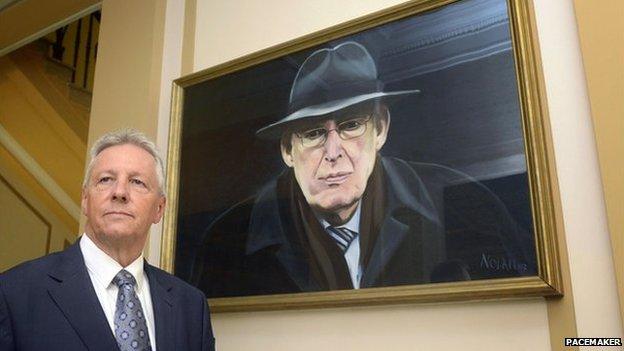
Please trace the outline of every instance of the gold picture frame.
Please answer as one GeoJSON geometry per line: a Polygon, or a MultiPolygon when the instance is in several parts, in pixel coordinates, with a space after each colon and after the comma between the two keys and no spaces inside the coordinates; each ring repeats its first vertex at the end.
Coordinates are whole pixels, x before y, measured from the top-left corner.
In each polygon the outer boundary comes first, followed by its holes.
{"type": "MultiPolygon", "coordinates": [[[[521,0],[507,0],[506,5],[517,90],[521,129],[523,134],[531,218],[536,262],[535,274],[527,276],[367,288],[355,290],[339,290],[231,297],[208,298],[212,311],[217,312],[307,308],[399,303],[411,303],[539,296],[557,296],[563,294],[557,240],[563,234],[559,219],[558,193],[553,154],[535,22],[531,1],[521,0]]],[[[458,3],[477,0],[416,0],[383,10],[240,58],[178,79],[174,81],[167,164],[167,189],[168,205],[165,216],[161,252],[161,267],[174,274],[180,202],[181,152],[184,146],[184,122],[185,94],[187,90],[200,84],[300,52],[394,22],[411,18],[458,3]]]]}

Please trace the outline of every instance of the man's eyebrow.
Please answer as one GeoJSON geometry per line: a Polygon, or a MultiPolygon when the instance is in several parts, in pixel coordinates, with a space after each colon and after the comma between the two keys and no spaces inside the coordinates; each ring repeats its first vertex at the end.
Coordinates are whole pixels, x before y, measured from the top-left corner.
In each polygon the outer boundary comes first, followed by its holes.
{"type": "Polygon", "coordinates": [[[94,177],[95,176],[99,176],[105,174],[109,174],[114,175],[118,174],[113,170],[109,169],[106,169],[101,171],[93,172],[94,177]]]}
{"type": "Polygon", "coordinates": [[[294,133],[310,130],[311,129],[324,128],[324,123],[332,119],[325,119],[327,120],[315,121],[317,122],[302,123],[299,128],[294,129],[294,133]]]}
{"type": "Polygon", "coordinates": [[[348,112],[343,113],[339,115],[336,115],[333,119],[338,122],[345,120],[349,120],[354,119],[366,117],[373,115],[372,111],[361,109],[357,109],[359,110],[355,110],[348,112]]]}
{"type": "Polygon", "coordinates": [[[133,171],[128,173],[129,177],[140,177],[144,179],[150,178],[149,177],[149,175],[147,173],[139,171],[133,171]]]}
{"type": "MultiPolygon", "coordinates": [[[[106,169],[98,172],[94,172],[93,175],[95,176],[104,175],[102,174],[118,175],[118,172],[112,169],[106,169]]],[[[148,174],[140,171],[133,171],[128,173],[129,178],[130,177],[137,177],[148,178],[148,174]]]]}

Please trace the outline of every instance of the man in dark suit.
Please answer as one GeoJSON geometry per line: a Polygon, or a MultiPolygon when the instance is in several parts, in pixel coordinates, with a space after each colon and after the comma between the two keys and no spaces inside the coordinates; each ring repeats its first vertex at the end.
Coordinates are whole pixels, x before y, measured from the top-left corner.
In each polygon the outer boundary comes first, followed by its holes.
{"type": "Polygon", "coordinates": [[[389,105],[398,98],[418,95],[418,90],[385,91],[378,78],[375,63],[365,47],[358,43],[350,41],[313,52],[300,67],[292,86],[287,116],[259,130],[257,134],[260,138],[280,140],[281,156],[288,169],[261,189],[257,195],[231,208],[209,226],[194,269],[194,283],[211,297],[272,294],[375,287],[531,274],[534,264],[526,260],[518,241],[517,228],[499,199],[485,186],[464,174],[440,165],[410,162],[378,154],[387,140],[390,122],[389,105]],[[454,213],[452,204],[444,201],[444,191],[457,184],[468,184],[464,194],[470,194],[472,207],[483,212],[471,218],[456,217],[456,222],[469,223],[471,244],[454,251],[447,248],[460,235],[449,235],[449,219],[444,216],[454,213]],[[484,257],[505,261],[505,270],[494,270],[480,263],[484,257]]]}
{"type": "Polygon", "coordinates": [[[82,210],[86,217],[85,233],[76,243],[62,252],[52,254],[20,265],[0,275],[0,351],[57,350],[99,350],[103,351],[120,350],[215,350],[207,302],[202,292],[173,276],[146,263],[142,253],[151,225],[159,222],[163,214],[165,204],[163,166],[154,144],[142,134],[130,129],[103,135],[93,147],[83,186],[82,210]]]}

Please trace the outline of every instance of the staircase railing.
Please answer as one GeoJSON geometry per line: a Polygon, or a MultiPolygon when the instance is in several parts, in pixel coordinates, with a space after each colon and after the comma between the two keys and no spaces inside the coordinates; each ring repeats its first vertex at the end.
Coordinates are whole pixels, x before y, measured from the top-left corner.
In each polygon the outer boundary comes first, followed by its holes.
{"type": "Polygon", "coordinates": [[[96,11],[68,25],[58,29],[46,37],[50,43],[49,58],[54,61],[59,62],[72,69],[71,85],[75,87],[86,91],[90,93],[93,87],[93,75],[89,73],[94,71],[97,55],[98,37],[101,18],[101,11],[96,11]],[[86,28],[82,25],[86,21],[86,28]]]}

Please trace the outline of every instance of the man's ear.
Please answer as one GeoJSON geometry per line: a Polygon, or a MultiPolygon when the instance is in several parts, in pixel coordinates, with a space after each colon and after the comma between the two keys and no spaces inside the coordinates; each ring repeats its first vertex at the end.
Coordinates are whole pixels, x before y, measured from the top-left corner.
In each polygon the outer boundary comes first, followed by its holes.
{"type": "Polygon", "coordinates": [[[166,203],[166,198],[165,196],[161,196],[158,201],[155,216],[153,220],[153,224],[157,224],[160,221],[164,214],[164,211],[166,203]]]}
{"type": "Polygon", "coordinates": [[[87,209],[87,191],[86,187],[83,187],[81,194],[81,208],[82,214],[86,215],[87,209]]]}
{"type": "Polygon", "coordinates": [[[378,123],[375,123],[375,132],[376,132],[375,136],[376,144],[375,142],[376,151],[379,151],[384,145],[387,139],[389,129],[390,121],[390,116],[389,112],[385,106],[383,108],[382,114],[379,118],[378,123]]]}
{"type": "Polygon", "coordinates": [[[292,168],[294,163],[293,161],[292,154],[292,140],[293,139],[289,140],[284,139],[289,137],[292,138],[292,134],[287,136],[283,136],[281,141],[280,144],[281,155],[284,162],[287,166],[292,168]]]}

